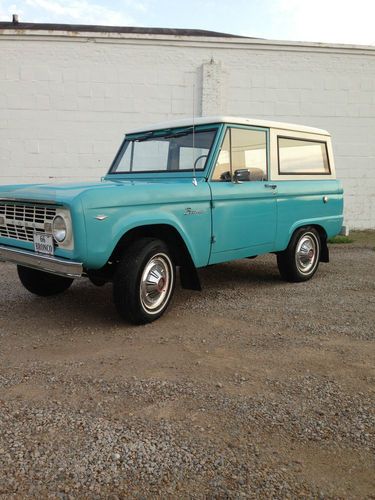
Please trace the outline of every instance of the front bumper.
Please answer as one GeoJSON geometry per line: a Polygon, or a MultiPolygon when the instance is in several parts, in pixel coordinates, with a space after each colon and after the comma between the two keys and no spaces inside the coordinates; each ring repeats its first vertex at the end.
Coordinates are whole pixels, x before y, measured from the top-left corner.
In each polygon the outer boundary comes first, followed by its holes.
{"type": "Polygon", "coordinates": [[[0,261],[6,261],[54,274],[66,277],[75,278],[82,276],[83,271],[83,267],[82,263],[75,262],[51,256],[39,254],[25,250],[15,249],[0,245],[0,261]]]}

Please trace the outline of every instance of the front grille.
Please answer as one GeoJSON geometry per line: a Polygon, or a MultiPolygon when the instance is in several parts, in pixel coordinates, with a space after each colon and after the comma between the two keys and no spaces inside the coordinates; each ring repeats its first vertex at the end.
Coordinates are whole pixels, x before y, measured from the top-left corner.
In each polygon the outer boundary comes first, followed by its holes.
{"type": "Polygon", "coordinates": [[[28,204],[22,204],[7,202],[0,202],[0,236],[17,240],[33,242],[33,238],[34,232],[52,232],[52,221],[56,214],[56,208],[52,206],[48,206],[28,204]]]}

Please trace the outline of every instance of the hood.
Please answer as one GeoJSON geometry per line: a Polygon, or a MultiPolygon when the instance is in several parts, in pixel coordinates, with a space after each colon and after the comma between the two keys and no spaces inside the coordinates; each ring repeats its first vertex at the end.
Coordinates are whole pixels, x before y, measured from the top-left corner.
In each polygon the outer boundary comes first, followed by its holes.
{"type": "MultiPolygon", "coordinates": [[[[93,207],[107,207],[158,203],[179,202],[183,199],[198,198],[203,194],[206,200],[208,191],[194,188],[190,178],[177,178],[160,179],[104,179],[100,182],[62,183],[50,184],[36,184],[0,186],[0,199],[7,199],[20,202],[24,201],[39,202],[72,206],[80,201],[88,208],[93,207]]],[[[202,177],[198,182],[198,187],[207,186],[202,177]]]]}
{"type": "Polygon", "coordinates": [[[36,184],[12,185],[0,186],[0,198],[8,198],[12,200],[35,201],[53,202],[57,204],[62,203],[70,203],[77,197],[88,190],[95,190],[113,188],[118,184],[110,181],[103,181],[101,182],[89,182],[67,183],[36,184]]]}

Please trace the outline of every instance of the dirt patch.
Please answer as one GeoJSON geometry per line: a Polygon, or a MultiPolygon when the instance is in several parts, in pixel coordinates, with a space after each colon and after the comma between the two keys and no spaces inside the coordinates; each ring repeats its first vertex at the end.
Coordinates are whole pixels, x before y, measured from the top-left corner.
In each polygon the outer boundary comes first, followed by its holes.
{"type": "Polygon", "coordinates": [[[375,298],[375,255],[369,243],[331,246],[331,263],[322,265],[312,281],[293,285],[280,281],[274,257],[269,256],[215,266],[201,271],[204,290],[200,293],[178,290],[168,313],[160,321],[138,328],[120,322],[111,303],[111,287],[95,288],[84,280],[76,281],[68,292],[56,298],[34,298],[19,285],[14,266],[0,263],[0,495],[17,497],[86,498],[98,497],[215,498],[326,497],[371,498],[375,490],[374,467],[375,391],[374,350],[375,298]]]}

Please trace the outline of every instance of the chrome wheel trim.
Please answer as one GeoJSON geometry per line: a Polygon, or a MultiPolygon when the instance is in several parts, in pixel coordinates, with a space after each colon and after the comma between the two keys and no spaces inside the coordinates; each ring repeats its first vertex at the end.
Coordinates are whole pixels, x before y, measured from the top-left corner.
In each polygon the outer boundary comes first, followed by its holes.
{"type": "Polygon", "coordinates": [[[319,251],[320,246],[317,238],[315,234],[311,233],[304,233],[296,244],[295,259],[297,268],[300,273],[306,275],[311,274],[315,269],[318,263],[319,251]]]}
{"type": "Polygon", "coordinates": [[[140,299],[143,309],[149,314],[158,314],[166,305],[170,297],[173,288],[174,280],[174,274],[172,262],[166,254],[162,253],[158,253],[151,257],[151,258],[145,266],[141,276],[140,285],[140,299]]]}

